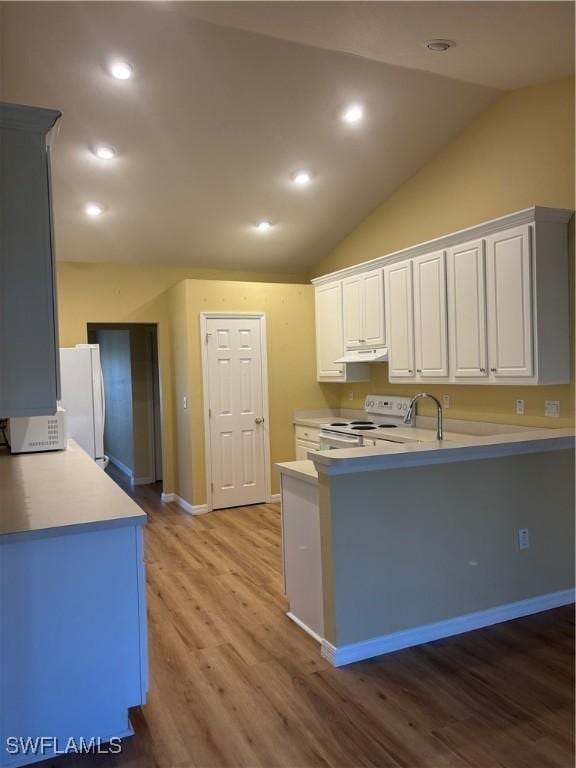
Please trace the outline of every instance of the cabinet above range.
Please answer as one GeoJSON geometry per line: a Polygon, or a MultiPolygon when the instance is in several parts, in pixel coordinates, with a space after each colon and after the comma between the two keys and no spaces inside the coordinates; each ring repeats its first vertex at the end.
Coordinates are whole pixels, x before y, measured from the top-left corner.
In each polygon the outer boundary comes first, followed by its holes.
{"type": "Polygon", "coordinates": [[[365,380],[369,375],[369,365],[347,360],[388,360],[388,380],[399,383],[508,384],[526,385],[570,383],[569,305],[567,227],[572,211],[535,207],[478,225],[314,280],[317,303],[317,331],[318,381],[342,381],[365,380]],[[328,287],[339,299],[325,312],[321,295],[328,287]],[[330,365],[338,367],[338,376],[325,377],[330,365]],[[330,349],[325,345],[329,327],[330,349]]]}

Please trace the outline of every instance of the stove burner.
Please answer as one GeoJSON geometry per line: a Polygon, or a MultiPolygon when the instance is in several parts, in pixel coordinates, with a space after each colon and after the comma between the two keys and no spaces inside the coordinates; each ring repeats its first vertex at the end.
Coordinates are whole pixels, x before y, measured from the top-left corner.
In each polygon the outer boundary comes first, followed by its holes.
{"type": "Polygon", "coordinates": [[[391,428],[395,428],[399,425],[395,424],[380,424],[379,423],[378,428],[384,428],[386,429],[391,428]]]}
{"type": "Polygon", "coordinates": [[[375,425],[371,424],[355,424],[351,425],[351,429],[358,430],[373,430],[378,428],[375,425]]]}
{"type": "Polygon", "coordinates": [[[359,425],[365,425],[374,426],[374,422],[365,420],[357,420],[349,422],[352,426],[359,425]]]}
{"type": "Polygon", "coordinates": [[[334,422],[336,423],[331,423],[330,426],[335,427],[347,427],[348,425],[348,423],[340,422],[334,422]]]}

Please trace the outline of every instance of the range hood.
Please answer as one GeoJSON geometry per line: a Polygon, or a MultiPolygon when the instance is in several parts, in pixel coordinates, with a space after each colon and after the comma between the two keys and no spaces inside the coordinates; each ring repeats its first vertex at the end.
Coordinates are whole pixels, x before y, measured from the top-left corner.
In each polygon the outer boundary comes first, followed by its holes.
{"type": "Polygon", "coordinates": [[[378,348],[359,350],[349,350],[341,357],[333,361],[335,363],[340,364],[344,363],[347,364],[373,362],[386,362],[388,359],[388,351],[387,347],[378,347],[378,348]]]}

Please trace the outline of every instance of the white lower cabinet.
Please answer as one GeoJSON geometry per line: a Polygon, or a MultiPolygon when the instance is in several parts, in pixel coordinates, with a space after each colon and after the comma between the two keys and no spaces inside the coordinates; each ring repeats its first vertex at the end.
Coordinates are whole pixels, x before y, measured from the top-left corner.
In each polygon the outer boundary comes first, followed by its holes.
{"type": "Polygon", "coordinates": [[[318,484],[316,479],[302,479],[281,473],[281,505],[284,590],[289,602],[290,609],[288,615],[305,630],[319,640],[324,637],[324,625],[322,567],[318,484]]]}
{"type": "Polygon", "coordinates": [[[315,443],[297,439],[295,445],[295,454],[296,460],[304,460],[308,459],[309,452],[314,451],[319,451],[320,449],[319,443],[315,443]]]}
{"type": "Polygon", "coordinates": [[[316,427],[312,427],[301,425],[295,425],[295,454],[296,460],[307,460],[309,451],[316,451],[320,450],[320,429],[316,427]]]}

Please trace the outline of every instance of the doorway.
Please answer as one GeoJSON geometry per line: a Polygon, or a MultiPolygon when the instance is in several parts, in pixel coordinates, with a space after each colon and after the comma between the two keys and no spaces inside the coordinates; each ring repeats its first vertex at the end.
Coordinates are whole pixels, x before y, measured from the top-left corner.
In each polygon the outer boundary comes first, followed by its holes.
{"type": "Polygon", "coordinates": [[[88,342],[99,345],[104,387],[105,412],[104,439],[104,449],[112,464],[129,478],[133,485],[146,485],[162,480],[162,432],[157,332],[156,324],[135,324],[89,323],[88,328],[88,342]]]}
{"type": "Polygon", "coordinates": [[[235,314],[201,313],[201,321],[207,490],[209,509],[220,509],[269,502],[271,498],[266,327],[264,314],[235,314]]]}

